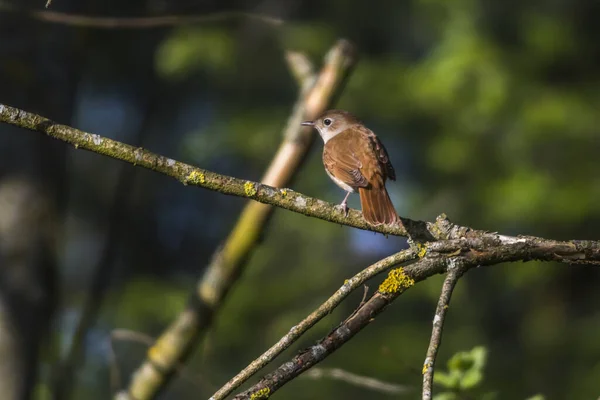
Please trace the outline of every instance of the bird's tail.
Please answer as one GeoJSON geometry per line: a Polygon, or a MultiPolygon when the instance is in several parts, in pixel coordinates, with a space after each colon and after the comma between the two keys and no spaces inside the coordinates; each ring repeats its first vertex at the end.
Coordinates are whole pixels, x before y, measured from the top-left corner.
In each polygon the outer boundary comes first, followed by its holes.
{"type": "Polygon", "coordinates": [[[359,190],[362,212],[366,221],[373,225],[389,224],[396,223],[399,219],[393,204],[384,185],[377,187],[370,185],[369,187],[365,188],[360,187],[359,190]]]}

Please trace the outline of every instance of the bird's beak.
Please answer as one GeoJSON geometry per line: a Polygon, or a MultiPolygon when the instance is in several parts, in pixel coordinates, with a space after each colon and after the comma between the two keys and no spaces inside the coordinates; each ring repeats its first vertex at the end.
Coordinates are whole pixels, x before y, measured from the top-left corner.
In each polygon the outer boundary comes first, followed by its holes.
{"type": "Polygon", "coordinates": [[[301,125],[306,126],[314,126],[314,122],[312,121],[305,121],[301,123],[301,125]]]}

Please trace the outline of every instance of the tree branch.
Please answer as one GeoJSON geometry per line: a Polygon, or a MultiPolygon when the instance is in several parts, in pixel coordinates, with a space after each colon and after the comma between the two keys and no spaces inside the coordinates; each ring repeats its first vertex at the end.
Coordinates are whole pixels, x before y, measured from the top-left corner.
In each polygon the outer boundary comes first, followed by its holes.
{"type": "Polygon", "coordinates": [[[463,266],[455,263],[454,267],[449,270],[443,284],[440,296],[433,321],[433,327],[430,342],[427,351],[423,369],[423,381],[422,400],[431,400],[434,369],[437,353],[442,341],[442,333],[446,315],[454,288],[459,279],[464,272],[463,266]]]}
{"type": "MultiPolygon", "coordinates": [[[[251,199],[264,204],[275,206],[330,222],[385,234],[400,236],[408,236],[407,229],[415,229],[411,234],[423,235],[431,240],[435,240],[439,229],[426,222],[403,220],[403,225],[386,225],[372,226],[365,221],[360,211],[351,209],[347,217],[334,204],[303,195],[290,189],[278,188],[256,182],[235,178],[192,166],[151,152],[140,147],[136,147],[94,134],[84,132],[66,125],[59,124],[41,116],[0,103],[0,122],[38,132],[73,145],[74,147],[90,151],[158,172],[176,179],[186,185],[197,186],[224,194],[251,199]]],[[[307,99],[307,106],[318,99],[316,95],[307,99]]]]}
{"type": "MultiPolygon", "coordinates": [[[[160,389],[164,388],[181,363],[190,355],[202,333],[207,330],[224,297],[240,275],[250,256],[262,237],[274,210],[271,206],[255,202],[248,202],[224,244],[217,249],[193,292],[188,306],[162,334],[147,353],[147,357],[134,374],[127,391],[120,394],[120,400],[127,396],[139,400],[153,398],[160,389]]],[[[301,121],[312,118],[323,112],[335,99],[355,61],[353,47],[346,40],[340,40],[327,54],[324,65],[319,73],[315,74],[311,63],[303,54],[291,52],[285,54],[291,71],[301,87],[301,92],[283,135],[283,141],[262,179],[263,184],[279,187],[286,185],[295,177],[315,138],[314,132],[301,126],[301,121]]]]}
{"type": "MultiPolygon", "coordinates": [[[[142,17],[102,17],[72,14],[47,10],[28,10],[0,1],[0,11],[16,13],[22,13],[31,18],[38,21],[75,27],[102,29],[150,29],[230,20],[235,19],[245,19],[254,20],[277,27],[282,25],[285,21],[279,17],[240,11],[233,11],[202,15],[174,15],[142,17]]],[[[46,9],[50,5],[51,1],[47,0],[46,9]]]]}
{"type": "Polygon", "coordinates": [[[325,369],[323,368],[312,368],[305,376],[315,379],[329,378],[342,381],[350,384],[356,386],[391,395],[396,395],[407,394],[413,391],[413,388],[406,386],[388,382],[384,382],[374,378],[355,374],[338,368],[325,369]]]}
{"type": "MultiPolygon", "coordinates": [[[[430,243],[419,254],[422,258],[411,265],[392,270],[379,287],[378,291],[348,319],[314,345],[302,351],[290,360],[265,376],[257,383],[247,390],[237,395],[235,399],[250,399],[254,400],[268,397],[288,382],[324,359],[342,346],[361,330],[375,320],[375,317],[404,292],[416,283],[460,265],[464,272],[474,267],[512,261],[526,261],[534,259],[545,261],[557,261],[570,264],[575,263],[600,266],[600,241],[575,241],[563,242],[531,237],[512,237],[490,233],[481,234],[477,237],[467,237],[430,243]]],[[[451,231],[459,228],[442,216],[438,218],[437,224],[451,231]]]]}
{"type": "Polygon", "coordinates": [[[324,317],[329,314],[353,291],[374,276],[396,265],[410,261],[416,257],[416,252],[412,250],[405,250],[385,258],[363,270],[347,281],[327,300],[307,317],[295,326],[274,345],[251,363],[215,393],[210,400],[219,400],[223,399],[258,371],[268,364],[276,357],[289,347],[296,341],[309,329],[324,317]]]}

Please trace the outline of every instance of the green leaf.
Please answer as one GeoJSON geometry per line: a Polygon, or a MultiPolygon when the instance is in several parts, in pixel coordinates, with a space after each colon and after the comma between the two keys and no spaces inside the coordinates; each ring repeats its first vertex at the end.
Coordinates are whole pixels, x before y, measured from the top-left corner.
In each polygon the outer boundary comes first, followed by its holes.
{"type": "Polygon", "coordinates": [[[475,387],[483,380],[483,375],[481,371],[477,370],[471,369],[464,374],[460,382],[460,389],[470,389],[475,387]]]}
{"type": "Polygon", "coordinates": [[[434,382],[449,389],[455,389],[465,390],[474,388],[480,384],[483,379],[483,370],[486,364],[487,356],[487,351],[483,346],[478,346],[467,352],[459,352],[453,355],[448,362],[448,372],[437,372],[434,376],[434,382]]]}
{"type": "Polygon", "coordinates": [[[461,378],[461,374],[456,371],[450,371],[449,373],[441,372],[436,372],[434,375],[434,383],[439,384],[439,385],[449,389],[458,389],[460,382],[461,378]]]}

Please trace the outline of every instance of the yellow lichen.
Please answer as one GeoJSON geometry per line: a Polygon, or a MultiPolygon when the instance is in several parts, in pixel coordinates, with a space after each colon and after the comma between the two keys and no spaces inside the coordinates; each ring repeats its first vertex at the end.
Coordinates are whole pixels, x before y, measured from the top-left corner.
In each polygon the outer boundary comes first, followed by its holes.
{"type": "Polygon", "coordinates": [[[404,273],[404,268],[398,268],[393,270],[389,273],[387,278],[380,284],[378,291],[383,294],[391,294],[399,292],[404,290],[414,285],[415,281],[410,277],[404,273]]]}
{"type": "Polygon", "coordinates": [[[438,223],[433,223],[435,224],[431,224],[430,228],[430,232],[433,234],[436,239],[444,238],[444,235],[442,231],[438,225],[436,224],[438,223]]]}
{"type": "Polygon", "coordinates": [[[282,188],[281,193],[283,197],[287,196],[287,192],[288,193],[286,189],[283,189],[282,188]]]}
{"type": "Polygon", "coordinates": [[[245,183],[244,188],[245,192],[247,196],[251,197],[257,194],[257,190],[254,183],[249,181],[245,183]]]}
{"type": "Polygon", "coordinates": [[[417,254],[419,258],[423,258],[425,255],[427,251],[427,246],[423,244],[419,243],[417,243],[418,254],[417,252],[417,254]]]}
{"type": "Polygon", "coordinates": [[[185,184],[189,183],[198,185],[199,184],[204,184],[205,182],[205,177],[204,173],[194,170],[186,177],[185,184]]]}
{"type": "Polygon", "coordinates": [[[425,374],[430,366],[431,366],[431,363],[429,362],[425,362],[427,363],[424,363],[422,371],[422,374],[425,375],[425,374]]]}
{"type": "Polygon", "coordinates": [[[258,391],[252,394],[250,398],[252,400],[266,399],[269,398],[270,390],[267,386],[266,388],[261,389],[258,391]]]}

